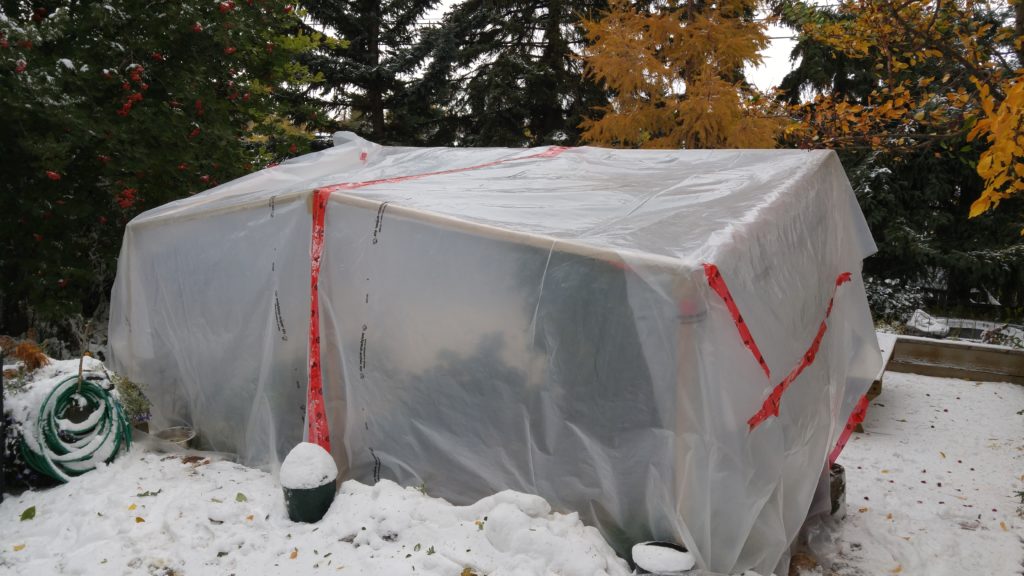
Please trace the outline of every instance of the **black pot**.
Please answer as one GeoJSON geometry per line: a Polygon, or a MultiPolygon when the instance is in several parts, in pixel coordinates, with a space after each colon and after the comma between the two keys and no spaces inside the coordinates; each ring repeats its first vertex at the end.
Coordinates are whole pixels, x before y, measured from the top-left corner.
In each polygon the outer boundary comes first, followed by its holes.
{"type": "Polygon", "coordinates": [[[846,516],[846,488],[845,471],[843,467],[837,463],[830,464],[830,487],[831,515],[835,516],[841,519],[846,516]]]}
{"type": "Polygon", "coordinates": [[[289,518],[294,522],[316,523],[324,516],[334,500],[336,492],[336,481],[332,480],[318,487],[297,489],[283,488],[285,502],[289,518]]]}

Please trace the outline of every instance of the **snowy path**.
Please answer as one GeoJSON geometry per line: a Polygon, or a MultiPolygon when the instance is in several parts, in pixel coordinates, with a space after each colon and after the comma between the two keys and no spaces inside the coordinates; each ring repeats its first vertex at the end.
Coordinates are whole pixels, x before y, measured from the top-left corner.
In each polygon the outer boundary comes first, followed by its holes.
{"type": "Polygon", "coordinates": [[[1024,386],[1001,383],[980,383],[889,372],[885,375],[883,392],[872,404],[865,422],[866,434],[855,434],[838,461],[846,467],[848,518],[841,525],[832,571],[819,572],[841,576],[898,574],[935,576],[990,575],[1008,576],[1024,574],[1024,520],[1016,492],[1024,489],[1024,413],[1024,386]]]}

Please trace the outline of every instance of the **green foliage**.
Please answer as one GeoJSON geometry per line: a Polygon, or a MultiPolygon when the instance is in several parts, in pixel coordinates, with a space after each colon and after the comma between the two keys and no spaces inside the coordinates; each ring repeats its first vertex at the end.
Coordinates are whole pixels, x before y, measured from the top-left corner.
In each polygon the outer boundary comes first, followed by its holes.
{"type": "Polygon", "coordinates": [[[118,397],[128,421],[132,424],[136,424],[149,421],[151,415],[150,411],[151,405],[143,390],[142,386],[117,373],[111,373],[109,376],[116,389],[118,397]]]}
{"type": "Polygon", "coordinates": [[[298,93],[320,79],[294,60],[320,41],[316,36],[298,34],[300,20],[283,2],[249,1],[149,3],[131,0],[84,3],[62,0],[39,4],[8,0],[0,2],[0,144],[0,183],[4,209],[0,213],[0,312],[6,331],[20,332],[28,326],[78,313],[88,316],[107,297],[124,224],[139,212],[229,180],[307,148],[311,136],[289,120],[313,115],[298,93]]]}
{"type": "Polygon", "coordinates": [[[595,18],[607,5],[607,1],[563,0],[519,0],[497,3],[486,0],[466,0],[453,8],[438,27],[424,31],[419,47],[428,59],[423,69],[422,78],[411,86],[417,97],[429,99],[434,105],[428,112],[439,116],[431,141],[470,146],[521,146],[550,144],[573,145],[580,141],[580,123],[598,107],[607,104],[606,91],[584,75],[583,62],[577,55],[587,43],[582,18],[595,18]]]}
{"type": "Polygon", "coordinates": [[[425,99],[409,97],[408,86],[422,61],[422,54],[413,45],[418,37],[418,22],[439,0],[311,0],[303,4],[309,17],[316,27],[330,29],[338,35],[339,39],[326,37],[304,60],[311,70],[323,75],[325,82],[318,95],[320,104],[338,117],[332,129],[347,129],[379,143],[392,144],[408,144],[417,142],[419,134],[424,128],[413,111],[425,105],[425,99]]]}

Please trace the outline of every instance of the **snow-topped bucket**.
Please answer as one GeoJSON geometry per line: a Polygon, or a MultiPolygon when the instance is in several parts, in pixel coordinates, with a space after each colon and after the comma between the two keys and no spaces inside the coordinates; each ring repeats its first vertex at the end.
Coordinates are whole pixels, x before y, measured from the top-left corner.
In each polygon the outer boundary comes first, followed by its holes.
{"type": "Polygon", "coordinates": [[[301,442],[293,448],[283,462],[280,472],[280,481],[283,489],[285,502],[289,517],[293,522],[317,522],[324,516],[334,500],[338,470],[333,458],[323,447],[313,443],[301,442]]]}

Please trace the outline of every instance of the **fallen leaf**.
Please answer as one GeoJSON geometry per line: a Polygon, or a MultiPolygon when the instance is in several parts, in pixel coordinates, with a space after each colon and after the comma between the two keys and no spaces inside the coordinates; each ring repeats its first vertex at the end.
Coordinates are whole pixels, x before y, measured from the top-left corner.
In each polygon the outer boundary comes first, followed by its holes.
{"type": "Polygon", "coordinates": [[[895,574],[901,573],[903,569],[902,570],[902,565],[897,565],[897,566],[889,571],[890,573],[895,574]]]}
{"type": "Polygon", "coordinates": [[[20,545],[15,545],[14,544],[13,549],[15,552],[20,551],[24,549],[26,545],[24,544],[18,544],[20,545]]]}
{"type": "Polygon", "coordinates": [[[1001,521],[999,524],[1001,529],[1004,531],[1008,531],[1008,528],[1004,521],[1001,521]]]}
{"type": "Polygon", "coordinates": [[[236,495],[235,500],[238,502],[246,502],[247,498],[243,493],[239,492],[236,495]]]}
{"type": "Polygon", "coordinates": [[[889,472],[889,470],[887,469],[883,469],[879,472],[882,474],[888,474],[889,472]]]}
{"type": "Polygon", "coordinates": [[[946,458],[946,454],[944,452],[940,451],[940,456],[944,459],[946,458]]]}
{"type": "Polygon", "coordinates": [[[460,576],[478,576],[476,572],[474,571],[469,567],[464,567],[464,568],[460,574],[460,576]]]}
{"type": "Polygon", "coordinates": [[[859,508],[858,512],[860,513],[864,513],[868,511],[870,509],[867,507],[861,507],[863,508],[859,508]]]}
{"type": "Polygon", "coordinates": [[[290,559],[296,559],[298,555],[298,551],[297,548],[294,548],[290,554],[290,559]]]}
{"type": "Polygon", "coordinates": [[[886,519],[892,521],[893,519],[893,515],[892,513],[888,513],[886,516],[886,519]]]}
{"type": "Polygon", "coordinates": [[[31,520],[35,518],[36,514],[36,510],[35,506],[31,506],[23,511],[20,517],[21,521],[31,520]]]}
{"type": "Polygon", "coordinates": [[[136,516],[135,521],[137,523],[141,523],[145,522],[144,518],[136,516]]]}
{"type": "Polygon", "coordinates": [[[128,508],[129,511],[135,510],[137,508],[136,504],[132,503],[128,508]]]}
{"type": "Polygon", "coordinates": [[[246,517],[247,522],[248,521],[253,521],[254,517],[255,516],[251,514],[246,517]]]}

